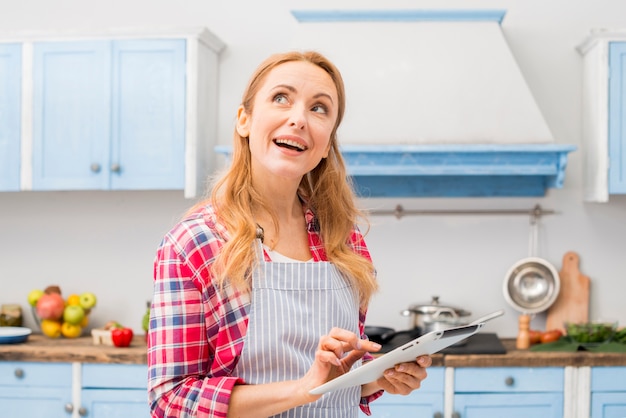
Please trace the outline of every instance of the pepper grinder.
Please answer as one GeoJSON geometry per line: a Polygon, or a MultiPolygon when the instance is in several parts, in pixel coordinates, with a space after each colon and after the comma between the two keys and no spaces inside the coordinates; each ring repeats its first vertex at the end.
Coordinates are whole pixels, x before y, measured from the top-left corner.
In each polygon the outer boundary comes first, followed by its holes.
{"type": "Polygon", "coordinates": [[[525,314],[519,316],[518,323],[519,329],[517,338],[516,343],[516,348],[522,350],[528,349],[530,346],[530,336],[529,332],[530,316],[525,314]]]}

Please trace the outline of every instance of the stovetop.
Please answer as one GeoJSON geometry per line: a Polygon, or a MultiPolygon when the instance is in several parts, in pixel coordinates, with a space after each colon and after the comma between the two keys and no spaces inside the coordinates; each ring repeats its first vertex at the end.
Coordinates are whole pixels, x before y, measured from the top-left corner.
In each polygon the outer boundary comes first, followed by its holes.
{"type": "MultiPolygon", "coordinates": [[[[477,333],[470,337],[466,340],[444,349],[439,353],[448,354],[506,354],[506,350],[502,343],[495,333],[477,333]]],[[[390,340],[383,344],[379,353],[387,353],[395,348],[404,344],[419,336],[419,330],[413,331],[404,331],[396,333],[390,340]]]]}

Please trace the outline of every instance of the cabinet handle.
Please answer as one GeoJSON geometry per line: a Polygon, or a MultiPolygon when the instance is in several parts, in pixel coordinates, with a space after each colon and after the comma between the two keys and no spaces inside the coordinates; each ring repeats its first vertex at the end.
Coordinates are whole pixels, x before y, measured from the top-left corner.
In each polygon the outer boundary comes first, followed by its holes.
{"type": "Polygon", "coordinates": [[[79,417],[80,416],[87,416],[87,409],[84,407],[80,407],[78,410],[79,417]]]}
{"type": "Polygon", "coordinates": [[[121,171],[121,166],[118,164],[112,164],[110,170],[115,173],[120,173],[121,171]]]}
{"type": "Polygon", "coordinates": [[[443,414],[440,412],[436,412],[435,414],[434,412],[433,418],[443,418],[443,414]]]}
{"type": "Polygon", "coordinates": [[[460,413],[456,412],[453,412],[452,414],[452,418],[461,418],[461,417],[460,413]]]}
{"type": "Polygon", "coordinates": [[[101,168],[100,164],[96,163],[92,163],[90,167],[91,171],[95,173],[96,173],[100,172],[101,168]]]}
{"type": "Polygon", "coordinates": [[[510,376],[505,378],[505,385],[508,386],[513,386],[515,382],[514,378],[510,376]]]}
{"type": "Polygon", "coordinates": [[[24,377],[24,370],[20,368],[16,368],[14,372],[15,377],[19,378],[20,379],[24,377]]]}
{"type": "Polygon", "coordinates": [[[72,403],[66,403],[64,407],[64,410],[68,413],[72,413],[74,408],[72,403]]]}

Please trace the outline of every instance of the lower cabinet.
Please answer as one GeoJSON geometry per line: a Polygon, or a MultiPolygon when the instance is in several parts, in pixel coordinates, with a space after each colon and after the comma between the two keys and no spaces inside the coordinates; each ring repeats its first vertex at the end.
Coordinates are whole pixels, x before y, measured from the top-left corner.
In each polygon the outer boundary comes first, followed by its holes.
{"type": "Polygon", "coordinates": [[[622,418],[626,417],[626,367],[594,367],[591,371],[591,418],[622,418]]]}
{"type": "Polygon", "coordinates": [[[79,412],[80,416],[95,418],[124,418],[131,417],[138,418],[150,416],[147,391],[147,365],[91,364],[82,364],[81,397],[79,412]]]}
{"type": "Polygon", "coordinates": [[[385,394],[371,404],[372,417],[376,418],[419,417],[426,417],[443,418],[444,408],[444,367],[434,367],[428,369],[428,377],[421,385],[420,389],[406,396],[385,394]]]}
{"type": "Polygon", "coordinates": [[[72,364],[54,363],[4,362],[0,362],[0,415],[4,418],[67,418],[72,416],[73,407],[72,400],[72,364]]]}
{"type": "Polygon", "coordinates": [[[466,418],[524,418],[528,417],[563,418],[564,390],[564,368],[548,368],[455,368],[454,383],[454,416],[466,418]]]}

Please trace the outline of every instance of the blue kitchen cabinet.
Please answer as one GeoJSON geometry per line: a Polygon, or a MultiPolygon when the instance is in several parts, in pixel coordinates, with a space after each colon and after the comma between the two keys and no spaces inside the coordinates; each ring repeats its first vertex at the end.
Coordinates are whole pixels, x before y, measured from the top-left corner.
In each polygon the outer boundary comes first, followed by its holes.
{"type": "Polygon", "coordinates": [[[564,386],[564,368],[459,368],[455,370],[454,385],[454,409],[453,416],[468,418],[525,418],[529,417],[558,418],[563,418],[564,386]]]}
{"type": "Polygon", "coordinates": [[[422,382],[420,389],[406,396],[385,394],[370,405],[373,418],[422,417],[443,417],[444,407],[444,367],[433,367],[428,369],[428,378],[422,382]]]}
{"type": "Polygon", "coordinates": [[[0,415],[4,418],[67,418],[72,416],[73,407],[72,402],[72,365],[63,363],[0,362],[0,415]]]}
{"type": "Polygon", "coordinates": [[[21,52],[22,48],[20,44],[0,44],[0,191],[16,191],[20,189],[21,115],[21,52]]]}
{"type": "Polygon", "coordinates": [[[594,367],[591,371],[591,418],[621,418],[626,417],[626,367],[594,367]]]}
{"type": "Polygon", "coordinates": [[[186,40],[182,39],[147,39],[143,40],[104,40],[61,42],[35,42],[33,49],[33,155],[32,190],[141,190],[182,189],[185,185],[186,40]]]}
{"type": "Polygon", "coordinates": [[[121,418],[134,417],[138,418],[150,416],[147,391],[147,365],[96,364],[82,364],[81,404],[78,415],[94,418],[121,418]]]}

